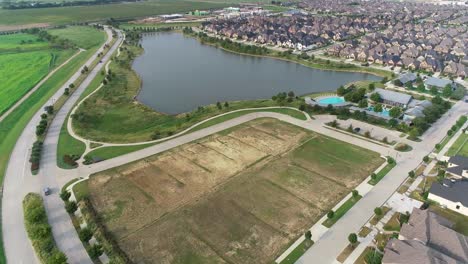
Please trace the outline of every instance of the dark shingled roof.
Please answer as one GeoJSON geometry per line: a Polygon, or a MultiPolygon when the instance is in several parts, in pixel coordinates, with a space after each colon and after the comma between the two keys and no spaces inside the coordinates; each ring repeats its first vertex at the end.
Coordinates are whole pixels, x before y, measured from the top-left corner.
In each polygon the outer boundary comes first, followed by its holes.
{"type": "Polygon", "coordinates": [[[462,176],[463,170],[467,170],[468,168],[468,158],[463,156],[457,156],[459,155],[451,157],[450,157],[448,161],[450,163],[457,165],[457,166],[450,167],[445,170],[447,171],[454,174],[462,176]]]}
{"type": "Polygon", "coordinates": [[[429,191],[432,194],[443,198],[453,202],[459,202],[468,208],[468,180],[454,180],[444,179],[442,184],[437,182],[433,183],[429,191]]]}

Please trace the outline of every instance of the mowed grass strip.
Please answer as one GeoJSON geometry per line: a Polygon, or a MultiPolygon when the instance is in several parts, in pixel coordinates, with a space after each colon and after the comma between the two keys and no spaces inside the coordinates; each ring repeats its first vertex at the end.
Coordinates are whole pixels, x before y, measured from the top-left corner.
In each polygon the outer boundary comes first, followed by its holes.
{"type": "Polygon", "coordinates": [[[325,226],[329,228],[334,224],[350,210],[350,209],[363,197],[359,195],[355,197],[351,197],[344,203],[334,212],[334,216],[331,218],[329,218],[322,223],[325,226]]]}
{"type": "Polygon", "coordinates": [[[372,179],[368,181],[368,184],[373,185],[375,185],[381,180],[396,166],[396,162],[391,162],[393,163],[389,163],[377,173],[375,174],[377,175],[375,179],[372,179]]]}
{"type": "Polygon", "coordinates": [[[258,119],[205,138],[147,158],[94,175],[88,180],[89,199],[106,228],[116,240],[119,246],[133,261],[139,262],[206,263],[271,263],[296,239],[315,223],[353,188],[383,162],[378,154],[332,139],[274,119],[258,119]],[[317,156],[326,154],[329,161],[335,156],[340,162],[335,163],[336,170],[332,170],[317,156]],[[338,172],[359,169],[353,175],[358,181],[338,172]],[[329,148],[329,143],[338,148],[329,148]],[[347,155],[339,148],[345,148],[347,155]]]}
{"type": "Polygon", "coordinates": [[[305,239],[302,243],[297,246],[284,260],[279,263],[281,264],[294,264],[314,243],[313,241],[305,239]]]}
{"type": "Polygon", "coordinates": [[[468,157],[468,143],[467,145],[468,139],[468,134],[464,133],[462,133],[457,139],[454,143],[449,149],[446,154],[447,156],[451,156],[458,155],[468,157]]]}

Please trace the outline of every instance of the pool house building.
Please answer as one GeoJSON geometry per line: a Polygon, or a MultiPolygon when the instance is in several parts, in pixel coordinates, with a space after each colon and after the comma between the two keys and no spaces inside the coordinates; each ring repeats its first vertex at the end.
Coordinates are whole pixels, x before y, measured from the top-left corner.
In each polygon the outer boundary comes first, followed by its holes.
{"type": "Polygon", "coordinates": [[[397,92],[383,89],[379,88],[378,88],[374,90],[376,91],[375,92],[379,94],[382,100],[382,103],[386,105],[392,106],[396,106],[400,107],[404,109],[407,108],[407,107],[412,99],[412,96],[407,94],[397,92]]]}

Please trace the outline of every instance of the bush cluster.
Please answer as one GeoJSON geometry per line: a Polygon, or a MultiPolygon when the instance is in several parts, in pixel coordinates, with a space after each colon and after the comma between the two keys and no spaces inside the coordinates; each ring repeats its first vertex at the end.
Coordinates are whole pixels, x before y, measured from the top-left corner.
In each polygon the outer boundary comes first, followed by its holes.
{"type": "Polygon", "coordinates": [[[30,157],[31,169],[31,171],[35,171],[39,169],[39,164],[40,164],[43,142],[38,140],[33,145],[30,157]]]}
{"type": "Polygon", "coordinates": [[[42,263],[59,264],[63,264],[67,263],[67,259],[64,253],[60,252],[55,243],[50,226],[48,222],[46,213],[42,199],[39,194],[34,193],[30,193],[23,199],[23,206],[25,225],[26,230],[38,257],[42,263]]]}

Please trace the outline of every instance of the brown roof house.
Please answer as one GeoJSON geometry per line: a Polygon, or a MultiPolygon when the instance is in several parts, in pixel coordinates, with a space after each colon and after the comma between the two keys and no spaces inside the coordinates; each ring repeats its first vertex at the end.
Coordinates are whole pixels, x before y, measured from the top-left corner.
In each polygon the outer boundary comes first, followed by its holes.
{"type": "Polygon", "coordinates": [[[413,211],[408,223],[403,225],[398,239],[393,239],[388,242],[385,248],[385,253],[381,264],[457,264],[468,263],[468,237],[456,232],[452,229],[453,223],[447,219],[436,214],[429,210],[423,210],[415,208],[413,211]]]}

